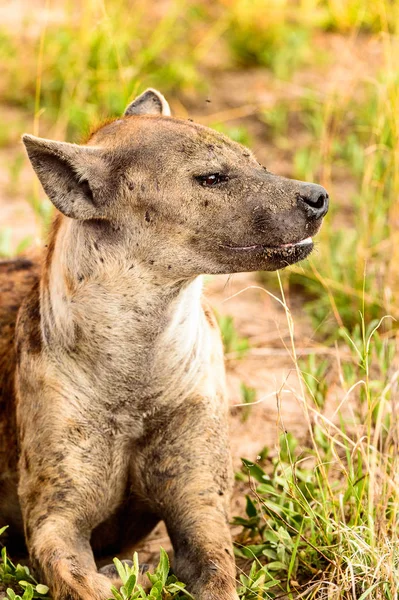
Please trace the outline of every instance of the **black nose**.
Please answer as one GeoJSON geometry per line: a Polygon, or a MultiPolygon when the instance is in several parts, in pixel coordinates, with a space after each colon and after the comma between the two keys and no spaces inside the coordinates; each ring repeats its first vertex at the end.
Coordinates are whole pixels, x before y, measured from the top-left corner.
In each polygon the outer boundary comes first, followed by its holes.
{"type": "Polygon", "coordinates": [[[306,184],[297,194],[298,202],[306,211],[308,216],[313,219],[319,219],[325,216],[328,210],[329,204],[329,196],[326,190],[322,186],[315,184],[306,184]]]}

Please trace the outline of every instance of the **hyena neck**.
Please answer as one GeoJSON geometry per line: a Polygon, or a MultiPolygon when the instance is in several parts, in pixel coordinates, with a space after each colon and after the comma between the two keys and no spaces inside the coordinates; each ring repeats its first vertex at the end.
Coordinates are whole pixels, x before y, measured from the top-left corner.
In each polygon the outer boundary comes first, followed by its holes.
{"type": "Polygon", "coordinates": [[[133,266],[126,261],[117,247],[104,246],[103,251],[95,228],[91,229],[69,219],[62,219],[55,227],[49,244],[46,264],[42,279],[41,292],[42,327],[44,340],[52,350],[59,348],[63,351],[73,352],[88,362],[114,369],[127,377],[127,371],[150,370],[155,364],[158,375],[163,368],[170,373],[173,368],[184,370],[201,342],[204,317],[201,306],[202,282],[200,277],[187,281],[170,281],[157,279],[141,262],[138,256],[133,266]]]}

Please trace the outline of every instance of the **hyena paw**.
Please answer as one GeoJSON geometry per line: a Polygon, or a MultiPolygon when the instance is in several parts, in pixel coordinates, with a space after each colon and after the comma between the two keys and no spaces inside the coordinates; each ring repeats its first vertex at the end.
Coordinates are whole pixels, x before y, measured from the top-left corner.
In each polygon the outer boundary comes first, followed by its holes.
{"type": "Polygon", "coordinates": [[[220,588],[220,589],[213,588],[212,590],[203,590],[198,592],[195,595],[196,600],[239,600],[238,593],[234,590],[228,590],[220,588]]]}
{"type": "Polygon", "coordinates": [[[198,582],[193,591],[193,594],[196,600],[239,600],[234,581],[232,577],[225,576],[219,577],[215,576],[207,581],[206,583],[198,582]]]}

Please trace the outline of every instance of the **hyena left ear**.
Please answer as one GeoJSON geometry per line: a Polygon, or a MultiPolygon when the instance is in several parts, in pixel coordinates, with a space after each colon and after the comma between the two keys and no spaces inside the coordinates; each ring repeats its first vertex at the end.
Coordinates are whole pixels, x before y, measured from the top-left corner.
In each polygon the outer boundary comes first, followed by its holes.
{"type": "Polygon", "coordinates": [[[170,116],[171,114],[169,104],[161,93],[155,89],[149,88],[134,100],[133,102],[129,104],[124,113],[124,116],[141,115],[157,115],[170,116]]]}
{"type": "Polygon", "coordinates": [[[40,138],[30,135],[24,134],[22,138],[30,161],[47,195],[56,208],[67,217],[81,220],[106,218],[107,204],[112,194],[112,187],[110,183],[109,169],[100,148],[84,146],[40,138]]]}

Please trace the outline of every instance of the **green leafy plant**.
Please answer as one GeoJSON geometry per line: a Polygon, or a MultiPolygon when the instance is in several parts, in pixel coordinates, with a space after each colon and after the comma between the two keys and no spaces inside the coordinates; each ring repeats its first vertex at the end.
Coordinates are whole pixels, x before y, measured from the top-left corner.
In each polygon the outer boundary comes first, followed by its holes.
{"type": "Polygon", "coordinates": [[[113,596],[115,600],[134,600],[138,599],[161,600],[172,598],[177,600],[185,598],[193,598],[185,588],[185,584],[179,582],[176,576],[170,573],[170,565],[168,556],[164,549],[160,547],[160,561],[154,573],[147,573],[152,588],[147,593],[138,582],[139,578],[140,570],[139,562],[137,552],[133,556],[133,565],[130,566],[116,558],[114,560],[115,566],[123,584],[119,590],[113,585],[112,590],[113,596]]]}
{"type": "MultiPolygon", "coordinates": [[[[31,600],[34,598],[40,598],[43,600],[49,600],[48,591],[48,587],[37,582],[26,565],[19,564],[15,565],[8,556],[6,548],[2,547],[1,552],[0,575],[0,582],[6,589],[7,598],[10,600],[31,600]]],[[[0,536],[6,531],[7,526],[0,528],[0,536]]]]}

